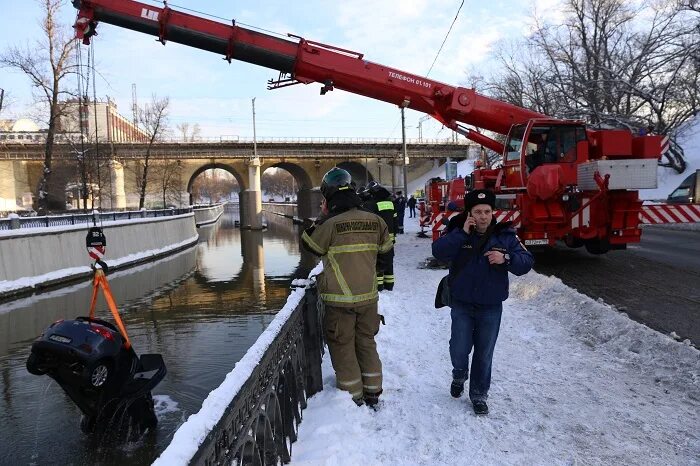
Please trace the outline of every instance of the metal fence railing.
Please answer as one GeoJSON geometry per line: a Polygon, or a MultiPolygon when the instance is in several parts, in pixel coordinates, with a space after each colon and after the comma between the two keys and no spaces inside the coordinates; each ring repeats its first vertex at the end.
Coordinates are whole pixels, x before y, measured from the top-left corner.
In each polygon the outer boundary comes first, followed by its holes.
{"type": "Polygon", "coordinates": [[[10,218],[4,218],[0,219],[0,230],[12,230],[26,228],[34,228],[64,226],[77,225],[86,225],[108,221],[124,220],[148,218],[172,216],[184,214],[192,212],[192,208],[182,208],[111,212],[105,212],[82,214],[72,214],[28,217],[10,218]]]}
{"type": "Polygon", "coordinates": [[[322,308],[318,306],[317,289],[311,285],[305,290],[305,294],[262,357],[260,362],[235,396],[223,415],[199,447],[198,451],[190,461],[189,465],[212,465],[223,464],[246,465],[275,465],[289,462],[291,458],[291,445],[297,438],[298,426],[302,418],[301,412],[306,406],[308,397],[322,390],[321,362],[323,353],[322,308]]]}

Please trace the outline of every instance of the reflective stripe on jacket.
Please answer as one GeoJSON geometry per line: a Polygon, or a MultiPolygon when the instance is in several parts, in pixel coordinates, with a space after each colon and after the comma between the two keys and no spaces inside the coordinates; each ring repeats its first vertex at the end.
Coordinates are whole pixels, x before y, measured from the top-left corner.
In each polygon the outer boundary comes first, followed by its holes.
{"type": "Polygon", "coordinates": [[[313,225],[302,234],[302,240],[308,249],[322,257],[324,270],[317,280],[319,291],[323,300],[330,305],[341,307],[349,307],[376,302],[378,297],[375,275],[377,255],[391,250],[393,246],[386,223],[378,216],[370,212],[354,208],[325,219],[322,223],[313,225]]]}
{"type": "Polygon", "coordinates": [[[388,198],[386,200],[376,201],[369,201],[364,204],[365,208],[378,215],[383,219],[387,226],[391,239],[395,243],[396,234],[398,227],[397,214],[394,207],[394,203],[388,198]]]}

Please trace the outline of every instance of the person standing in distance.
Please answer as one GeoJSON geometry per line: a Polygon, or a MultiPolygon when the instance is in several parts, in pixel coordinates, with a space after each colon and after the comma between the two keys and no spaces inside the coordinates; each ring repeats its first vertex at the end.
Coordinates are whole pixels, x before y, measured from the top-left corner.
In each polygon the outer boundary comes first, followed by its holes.
{"type": "Polygon", "coordinates": [[[349,392],[356,404],[375,408],[382,392],[382,368],[374,337],[379,332],[378,295],[375,272],[378,255],[392,251],[393,245],[386,223],[379,216],[360,208],[361,200],[352,188],[350,174],[345,170],[335,167],[324,175],[321,186],[323,198],[320,217],[302,235],[302,245],[311,252],[322,257],[324,269],[317,279],[319,294],[325,305],[323,324],[332,364],[336,374],[336,384],[339,389],[349,392]]]}
{"type": "Polygon", "coordinates": [[[411,195],[407,202],[407,205],[409,209],[409,218],[413,218],[416,217],[416,212],[415,208],[417,203],[417,201],[413,195],[411,195]]]}
{"type": "Polygon", "coordinates": [[[407,201],[402,191],[397,191],[396,196],[394,200],[394,206],[397,216],[397,234],[404,234],[404,220],[405,212],[407,201]]]}
{"type": "Polygon", "coordinates": [[[433,255],[439,260],[450,263],[450,280],[451,334],[449,346],[451,360],[453,368],[450,394],[457,399],[463,394],[465,381],[469,378],[469,396],[476,415],[488,415],[487,399],[491,381],[493,354],[500,327],[503,301],[507,299],[509,291],[508,272],[521,276],[530,271],[534,262],[532,254],[521,244],[509,222],[497,223],[494,216],[495,195],[489,190],[472,190],[465,197],[465,212],[459,214],[460,220],[454,229],[434,242],[432,246],[433,255]],[[470,375],[469,356],[473,349],[470,375]]]}

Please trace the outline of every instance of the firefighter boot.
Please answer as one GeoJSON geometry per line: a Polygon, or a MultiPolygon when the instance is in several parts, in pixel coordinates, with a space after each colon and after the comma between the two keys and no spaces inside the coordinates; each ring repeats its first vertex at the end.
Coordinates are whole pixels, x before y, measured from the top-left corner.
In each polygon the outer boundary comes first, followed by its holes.
{"type": "Polygon", "coordinates": [[[364,403],[370,408],[376,411],[378,409],[379,397],[381,395],[382,391],[381,389],[379,392],[373,393],[364,393],[364,403]]]}

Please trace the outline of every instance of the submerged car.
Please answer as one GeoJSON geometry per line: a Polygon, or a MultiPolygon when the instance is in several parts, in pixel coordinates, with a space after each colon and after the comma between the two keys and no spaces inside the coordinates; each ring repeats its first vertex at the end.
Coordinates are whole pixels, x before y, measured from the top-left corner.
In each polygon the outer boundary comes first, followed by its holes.
{"type": "Polygon", "coordinates": [[[165,363],[159,354],[147,354],[139,357],[114,325],[104,320],[78,316],[75,320],[60,320],[51,324],[33,344],[26,365],[28,371],[35,375],[47,375],[54,379],[82,411],[81,429],[87,433],[99,431],[123,432],[132,437],[137,437],[147,430],[154,428],[157,423],[150,391],[162,380],[166,373],[165,363]]]}

